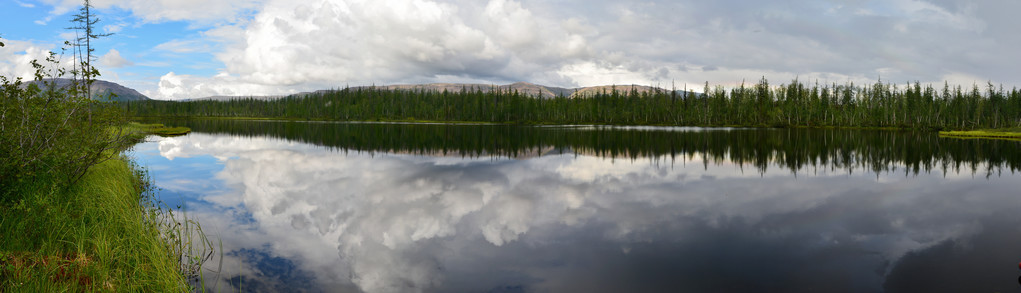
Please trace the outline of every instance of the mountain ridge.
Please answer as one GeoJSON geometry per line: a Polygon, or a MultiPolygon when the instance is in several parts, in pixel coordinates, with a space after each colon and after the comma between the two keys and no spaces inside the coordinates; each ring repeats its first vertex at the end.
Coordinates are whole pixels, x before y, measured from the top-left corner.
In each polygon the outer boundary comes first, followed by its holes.
{"type": "MultiPolygon", "coordinates": [[[[93,95],[92,99],[103,100],[110,94],[114,95],[111,101],[137,101],[152,100],[134,89],[126,87],[117,83],[103,80],[95,80],[92,85],[93,95]]],[[[45,83],[53,82],[57,88],[68,88],[71,84],[73,80],[65,78],[50,78],[37,81],[32,81],[26,82],[23,86],[30,84],[36,84],[43,87],[45,83]]]]}

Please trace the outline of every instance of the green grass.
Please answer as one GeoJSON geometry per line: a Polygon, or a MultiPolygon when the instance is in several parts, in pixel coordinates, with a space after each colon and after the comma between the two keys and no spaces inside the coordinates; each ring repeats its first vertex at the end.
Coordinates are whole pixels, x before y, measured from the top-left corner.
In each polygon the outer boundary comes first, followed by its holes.
{"type": "Polygon", "coordinates": [[[185,127],[169,127],[162,124],[145,124],[134,122],[130,122],[123,128],[133,134],[148,135],[157,135],[165,137],[181,136],[190,133],[192,129],[185,127]]]}
{"type": "Polygon", "coordinates": [[[991,129],[968,131],[942,131],[938,133],[941,137],[964,138],[973,138],[996,139],[1017,140],[1021,140],[1021,127],[1016,127],[1014,128],[1007,128],[991,129]]]}
{"type": "Polygon", "coordinates": [[[126,158],[119,157],[92,167],[81,181],[67,189],[59,188],[50,178],[37,178],[31,183],[21,186],[15,196],[0,202],[0,292],[171,292],[188,290],[188,282],[181,269],[180,256],[174,256],[173,241],[167,241],[167,230],[161,230],[160,218],[167,214],[144,204],[147,200],[144,173],[136,170],[126,158]]]}

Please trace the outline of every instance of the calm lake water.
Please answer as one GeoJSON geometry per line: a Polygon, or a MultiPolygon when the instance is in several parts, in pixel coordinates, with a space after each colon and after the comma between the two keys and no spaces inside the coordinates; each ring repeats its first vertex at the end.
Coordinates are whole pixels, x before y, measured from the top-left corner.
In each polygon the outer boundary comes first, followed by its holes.
{"type": "Polygon", "coordinates": [[[185,137],[155,138],[136,146],[132,156],[149,170],[166,203],[183,206],[224,249],[205,266],[221,273],[205,273],[206,287],[227,291],[424,292],[1018,292],[1021,237],[1021,143],[1008,141],[939,139],[934,133],[810,130],[714,129],[641,127],[547,127],[215,121],[172,122],[192,127],[195,132],[185,137]]]}

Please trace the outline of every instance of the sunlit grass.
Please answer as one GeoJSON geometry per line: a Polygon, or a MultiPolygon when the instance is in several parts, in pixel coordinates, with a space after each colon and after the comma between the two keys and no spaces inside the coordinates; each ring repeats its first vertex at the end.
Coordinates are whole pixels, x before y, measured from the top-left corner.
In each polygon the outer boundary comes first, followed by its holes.
{"type": "Polygon", "coordinates": [[[151,134],[166,137],[180,136],[185,135],[191,132],[191,129],[186,127],[170,127],[163,124],[144,124],[135,122],[131,122],[124,126],[124,129],[132,133],[146,135],[151,134]]]}
{"type": "Polygon", "coordinates": [[[938,133],[942,137],[967,138],[977,138],[998,139],[1021,140],[1021,127],[1017,127],[1013,128],[987,129],[982,130],[966,131],[942,131],[938,133]]]}
{"type": "Polygon", "coordinates": [[[19,192],[19,197],[0,203],[0,288],[5,292],[95,292],[176,292],[189,290],[188,283],[182,271],[174,242],[167,242],[164,235],[186,233],[191,231],[168,231],[162,227],[158,218],[168,212],[155,210],[140,204],[147,200],[144,173],[138,171],[123,157],[93,166],[79,183],[67,189],[56,188],[49,180],[39,180],[19,192]]]}

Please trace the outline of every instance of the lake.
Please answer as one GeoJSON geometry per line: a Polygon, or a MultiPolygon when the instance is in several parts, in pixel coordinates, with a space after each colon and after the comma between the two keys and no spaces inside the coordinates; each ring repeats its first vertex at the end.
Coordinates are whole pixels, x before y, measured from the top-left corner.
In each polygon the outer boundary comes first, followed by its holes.
{"type": "Polygon", "coordinates": [[[130,152],[139,164],[148,169],[165,203],[183,206],[189,217],[198,220],[219,250],[203,276],[206,288],[231,291],[394,292],[1019,292],[1021,249],[1021,142],[947,139],[932,133],[878,131],[783,129],[718,129],[655,127],[535,126],[341,123],[195,120],[166,123],[191,127],[194,132],[184,137],[151,138],[130,152]]]}

